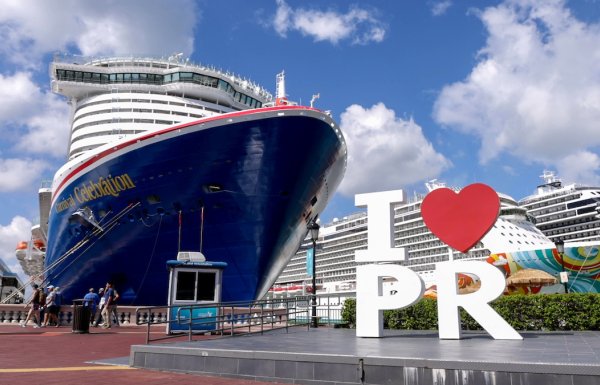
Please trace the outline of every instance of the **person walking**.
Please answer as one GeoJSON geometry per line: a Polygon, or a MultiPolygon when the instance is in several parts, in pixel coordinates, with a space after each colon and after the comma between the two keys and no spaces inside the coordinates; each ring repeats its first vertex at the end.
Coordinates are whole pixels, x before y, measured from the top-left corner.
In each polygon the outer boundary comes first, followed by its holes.
{"type": "MultiPolygon", "coordinates": [[[[119,297],[118,293],[117,293],[113,287],[112,282],[108,282],[105,291],[104,295],[105,301],[104,310],[102,311],[103,323],[103,328],[111,328],[112,321],[110,316],[113,314],[117,315],[116,310],[116,303],[119,297]]],[[[119,324],[118,315],[116,321],[117,326],[121,326],[119,324]]]]}
{"type": "Polygon", "coordinates": [[[26,327],[27,323],[32,317],[36,317],[36,323],[34,326],[34,328],[40,327],[41,322],[40,315],[40,305],[41,291],[38,285],[34,283],[33,287],[34,291],[28,302],[25,304],[25,308],[31,305],[31,309],[29,311],[25,321],[21,323],[21,327],[26,327]]]}
{"type": "Polygon", "coordinates": [[[120,296],[116,289],[113,288],[114,292],[113,295],[113,299],[111,303],[111,307],[110,311],[111,315],[112,313],[111,320],[114,319],[115,325],[116,327],[120,327],[120,319],[117,306],[120,298],[120,296]]]}
{"type": "Polygon", "coordinates": [[[40,318],[39,316],[40,321],[39,326],[42,327],[46,316],[46,308],[47,288],[45,289],[42,287],[40,287],[39,307],[40,311],[40,318]]]}
{"type": "Polygon", "coordinates": [[[49,322],[55,322],[55,327],[59,327],[58,314],[59,307],[56,303],[57,291],[53,285],[47,286],[48,292],[46,299],[46,313],[43,326],[44,327],[48,326],[49,322]]]}
{"type": "MultiPolygon", "coordinates": [[[[94,327],[98,327],[100,323],[100,319],[102,318],[102,314],[104,309],[106,299],[104,296],[105,292],[105,288],[101,287],[98,291],[98,295],[100,299],[99,305],[96,314],[93,324],[94,327]]],[[[102,319],[102,323],[104,323],[104,319],[102,319]]]]}

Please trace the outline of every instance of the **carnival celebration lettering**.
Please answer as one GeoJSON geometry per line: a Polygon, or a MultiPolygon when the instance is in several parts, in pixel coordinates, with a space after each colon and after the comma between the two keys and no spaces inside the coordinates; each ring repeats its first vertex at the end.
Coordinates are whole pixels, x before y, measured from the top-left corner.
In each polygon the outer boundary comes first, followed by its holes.
{"type": "Polygon", "coordinates": [[[136,187],[132,180],[128,174],[124,174],[114,177],[110,175],[107,177],[101,177],[96,181],[87,181],[74,188],[72,193],[56,204],[56,212],[59,213],[71,207],[75,207],[76,203],[83,204],[105,196],[109,196],[118,197],[122,191],[132,189],[136,187]]]}

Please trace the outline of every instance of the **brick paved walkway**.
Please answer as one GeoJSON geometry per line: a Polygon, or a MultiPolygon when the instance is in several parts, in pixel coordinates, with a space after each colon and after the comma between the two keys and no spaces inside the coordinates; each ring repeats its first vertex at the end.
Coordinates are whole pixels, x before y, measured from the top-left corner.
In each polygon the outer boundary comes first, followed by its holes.
{"type": "MultiPolygon", "coordinates": [[[[24,385],[35,384],[86,385],[107,384],[182,385],[191,384],[214,385],[259,385],[267,383],[236,379],[161,372],[147,370],[133,369],[126,366],[111,366],[95,364],[91,361],[104,360],[117,357],[129,356],[131,344],[145,344],[146,331],[145,327],[124,327],[108,330],[91,328],[91,334],[72,334],[70,327],[34,329],[30,326],[26,328],[10,325],[0,325],[0,384],[24,385]]],[[[164,335],[164,328],[156,328],[153,333],[164,335]]]]}

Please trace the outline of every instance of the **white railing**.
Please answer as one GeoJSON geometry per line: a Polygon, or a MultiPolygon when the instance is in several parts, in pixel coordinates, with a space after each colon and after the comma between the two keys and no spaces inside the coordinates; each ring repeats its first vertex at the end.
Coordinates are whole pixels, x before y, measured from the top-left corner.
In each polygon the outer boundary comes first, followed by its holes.
{"type": "MultiPolygon", "coordinates": [[[[5,325],[17,325],[26,320],[30,307],[25,308],[23,304],[0,304],[0,326],[5,325]]],[[[117,310],[119,318],[119,322],[121,326],[135,326],[138,322],[136,315],[136,311],[137,307],[131,306],[118,306],[117,310]]],[[[72,325],[73,319],[73,305],[65,305],[60,308],[58,317],[60,326],[68,326],[72,325]]],[[[157,308],[156,311],[151,313],[140,313],[140,320],[143,324],[149,320],[157,321],[166,320],[166,311],[161,311],[157,308]]],[[[34,321],[30,320],[28,325],[34,325],[34,321]]]]}

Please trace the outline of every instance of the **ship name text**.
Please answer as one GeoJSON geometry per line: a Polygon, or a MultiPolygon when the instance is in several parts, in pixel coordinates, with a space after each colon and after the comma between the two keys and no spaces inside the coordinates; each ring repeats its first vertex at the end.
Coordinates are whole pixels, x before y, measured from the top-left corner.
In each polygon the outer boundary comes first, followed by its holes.
{"type": "Polygon", "coordinates": [[[122,191],[129,190],[136,187],[130,176],[126,173],[119,176],[113,177],[110,175],[107,177],[101,177],[96,181],[87,181],[74,188],[72,193],[56,204],[56,212],[59,213],[67,209],[75,206],[77,201],[80,204],[86,203],[100,198],[106,196],[118,197],[122,191]]]}

